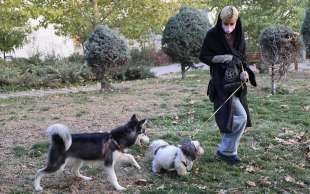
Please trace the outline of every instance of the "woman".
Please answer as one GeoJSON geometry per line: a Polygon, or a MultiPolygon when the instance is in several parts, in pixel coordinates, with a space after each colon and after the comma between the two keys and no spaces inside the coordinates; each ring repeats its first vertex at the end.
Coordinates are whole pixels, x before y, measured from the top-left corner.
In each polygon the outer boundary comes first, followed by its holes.
{"type": "Polygon", "coordinates": [[[214,110],[218,109],[223,104],[223,105],[215,115],[216,122],[222,134],[222,139],[216,154],[218,158],[233,164],[239,163],[238,150],[240,139],[246,127],[251,127],[251,122],[246,98],[247,88],[245,83],[249,79],[251,84],[256,87],[256,83],[254,74],[249,68],[246,63],[245,56],[245,42],[244,35],[238,11],[234,6],[226,6],[221,11],[216,25],[208,31],[204,41],[200,55],[200,60],[210,66],[211,81],[209,83],[208,90],[208,94],[211,100],[214,104],[214,110]],[[239,86],[243,83],[242,87],[237,87],[237,92],[224,104],[224,103],[228,98],[236,89],[230,90],[227,83],[229,73],[227,69],[231,70],[232,68],[237,70],[237,76],[238,82],[236,82],[239,86]]]}

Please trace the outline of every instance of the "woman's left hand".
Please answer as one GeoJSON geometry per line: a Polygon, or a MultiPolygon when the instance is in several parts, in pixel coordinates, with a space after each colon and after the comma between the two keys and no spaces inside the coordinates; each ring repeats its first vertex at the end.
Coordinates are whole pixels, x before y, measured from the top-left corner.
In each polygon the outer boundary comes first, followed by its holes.
{"type": "Polygon", "coordinates": [[[245,82],[247,82],[249,78],[249,76],[247,72],[248,71],[242,71],[240,74],[240,79],[245,82]]]}

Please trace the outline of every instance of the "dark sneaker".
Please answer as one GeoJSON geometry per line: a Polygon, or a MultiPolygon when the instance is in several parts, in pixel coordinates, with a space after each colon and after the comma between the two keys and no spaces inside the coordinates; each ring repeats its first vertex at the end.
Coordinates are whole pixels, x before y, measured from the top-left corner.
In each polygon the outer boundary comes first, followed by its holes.
{"type": "Polygon", "coordinates": [[[218,150],[216,153],[217,158],[226,162],[233,165],[234,164],[240,163],[241,162],[240,158],[236,155],[229,156],[225,155],[218,150]]]}

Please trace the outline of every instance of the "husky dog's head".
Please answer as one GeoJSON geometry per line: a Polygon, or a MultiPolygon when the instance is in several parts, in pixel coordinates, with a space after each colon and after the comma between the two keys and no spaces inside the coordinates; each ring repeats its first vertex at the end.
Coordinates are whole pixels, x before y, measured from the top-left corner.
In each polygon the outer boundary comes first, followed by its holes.
{"type": "Polygon", "coordinates": [[[149,138],[146,134],[145,129],[144,127],[147,121],[146,119],[141,120],[139,121],[136,116],[135,114],[134,114],[127,123],[127,124],[123,126],[111,131],[112,136],[123,146],[128,147],[134,144],[136,144],[140,146],[142,146],[145,144],[149,144],[149,138]]]}
{"type": "Polygon", "coordinates": [[[196,158],[204,154],[204,150],[200,144],[200,142],[198,141],[192,141],[192,139],[190,138],[186,138],[181,141],[181,149],[184,154],[189,157],[193,160],[198,159],[196,158]]]}

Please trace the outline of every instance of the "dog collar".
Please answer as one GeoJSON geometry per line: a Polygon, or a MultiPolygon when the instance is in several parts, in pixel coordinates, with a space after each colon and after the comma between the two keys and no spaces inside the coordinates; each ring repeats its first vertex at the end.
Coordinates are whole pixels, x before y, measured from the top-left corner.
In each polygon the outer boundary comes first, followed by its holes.
{"type": "Polygon", "coordinates": [[[121,152],[125,152],[124,151],[120,144],[111,136],[110,138],[111,140],[121,152]]]}

